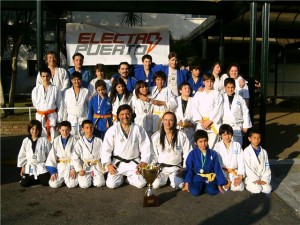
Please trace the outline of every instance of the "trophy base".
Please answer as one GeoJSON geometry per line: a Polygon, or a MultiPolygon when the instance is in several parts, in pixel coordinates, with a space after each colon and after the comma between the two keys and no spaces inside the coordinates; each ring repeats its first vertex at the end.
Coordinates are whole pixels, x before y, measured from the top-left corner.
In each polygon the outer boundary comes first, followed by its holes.
{"type": "Polygon", "coordinates": [[[156,195],[152,195],[154,196],[144,196],[144,205],[142,206],[147,207],[153,207],[158,206],[158,196],[156,195]]]}

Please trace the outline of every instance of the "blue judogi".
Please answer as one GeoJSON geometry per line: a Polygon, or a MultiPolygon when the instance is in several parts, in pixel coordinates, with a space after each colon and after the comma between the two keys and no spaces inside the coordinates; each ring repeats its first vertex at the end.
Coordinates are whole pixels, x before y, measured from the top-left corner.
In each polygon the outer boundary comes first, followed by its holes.
{"type": "Polygon", "coordinates": [[[161,66],[157,66],[156,64],[152,63],[151,66],[151,68],[148,75],[148,81],[145,80],[147,79],[145,72],[144,67],[143,65],[138,65],[134,66],[134,76],[138,81],[141,80],[145,81],[148,83],[148,88],[155,86],[155,84],[153,80],[154,75],[156,71],[158,71],[161,66]]]}
{"type": "Polygon", "coordinates": [[[112,106],[107,96],[106,95],[103,99],[98,95],[96,95],[91,98],[89,105],[88,114],[88,119],[92,121],[95,127],[94,131],[94,135],[102,139],[103,140],[105,134],[108,128],[108,127],[112,126],[112,106]],[[104,115],[111,116],[108,118],[94,118],[94,114],[100,115],[104,115]]]}
{"type": "MultiPolygon", "coordinates": [[[[127,81],[127,85],[126,83],[127,90],[131,93],[133,93],[133,91],[134,91],[137,80],[135,77],[129,76],[128,75],[127,81]]],[[[111,77],[115,79],[116,79],[120,77],[120,74],[115,74],[111,77]]]]}
{"type": "Polygon", "coordinates": [[[203,155],[198,147],[190,152],[187,158],[186,163],[186,171],[185,175],[184,182],[188,182],[189,190],[192,195],[197,196],[205,192],[206,194],[214,195],[219,193],[218,186],[226,185],[227,181],[224,175],[218,160],[218,155],[216,151],[209,149],[206,150],[206,159],[203,166],[202,164],[203,160],[203,155]],[[207,178],[202,177],[197,174],[203,169],[203,173],[207,174],[210,173],[216,173],[216,178],[211,182],[207,183],[207,178]]]}
{"type": "MultiPolygon", "coordinates": [[[[182,83],[188,80],[189,78],[189,71],[184,69],[184,70],[177,69],[177,87],[179,87],[181,83],[182,83]]],[[[161,65],[156,67],[157,71],[163,71],[166,75],[166,84],[168,80],[169,69],[169,66],[165,66],[161,65]]]]}
{"type": "Polygon", "coordinates": [[[203,77],[200,77],[200,75],[196,83],[194,83],[194,81],[191,75],[189,79],[188,80],[189,85],[190,83],[191,91],[191,95],[189,96],[193,97],[196,92],[197,92],[200,87],[204,87],[203,81],[203,77]],[[193,92],[194,90],[194,94],[193,92]]]}
{"type": "MultiPolygon", "coordinates": [[[[92,80],[92,76],[89,70],[84,68],[83,66],[81,69],[82,78],[82,82],[81,86],[87,88],[88,88],[88,86],[91,80],[92,80]]],[[[72,67],[68,69],[68,73],[70,81],[71,81],[71,76],[74,71],[75,73],[75,69],[76,68],[72,67]]]]}

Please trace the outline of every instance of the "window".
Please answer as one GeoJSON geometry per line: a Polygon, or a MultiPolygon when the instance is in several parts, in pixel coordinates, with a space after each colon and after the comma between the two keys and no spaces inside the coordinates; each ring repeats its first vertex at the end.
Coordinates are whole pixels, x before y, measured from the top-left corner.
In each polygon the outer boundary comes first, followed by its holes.
{"type": "Polygon", "coordinates": [[[36,77],[37,73],[38,73],[37,66],[37,60],[27,60],[27,66],[28,76],[31,77],[36,77]]]}

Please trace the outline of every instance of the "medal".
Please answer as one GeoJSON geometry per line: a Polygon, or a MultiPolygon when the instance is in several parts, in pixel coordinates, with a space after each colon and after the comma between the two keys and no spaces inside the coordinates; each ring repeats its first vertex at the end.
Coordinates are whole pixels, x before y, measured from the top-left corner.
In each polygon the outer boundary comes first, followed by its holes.
{"type": "Polygon", "coordinates": [[[37,157],[38,156],[34,155],[33,154],[32,159],[37,159],[37,157]]]}
{"type": "Polygon", "coordinates": [[[100,110],[99,111],[98,109],[97,114],[100,114],[100,110]]]}
{"type": "Polygon", "coordinates": [[[145,82],[149,82],[148,78],[147,80],[146,78],[145,82]]]}
{"type": "Polygon", "coordinates": [[[147,109],[145,109],[144,112],[147,113],[147,109]]]}
{"type": "Polygon", "coordinates": [[[194,89],[192,93],[195,94],[195,90],[194,89]]]}
{"type": "Polygon", "coordinates": [[[203,174],[204,172],[204,170],[202,169],[200,169],[200,174],[203,174]]]}
{"type": "Polygon", "coordinates": [[[124,142],[124,139],[123,138],[119,141],[124,142]]]}
{"type": "Polygon", "coordinates": [[[93,159],[94,157],[92,154],[91,158],[93,159]]]}

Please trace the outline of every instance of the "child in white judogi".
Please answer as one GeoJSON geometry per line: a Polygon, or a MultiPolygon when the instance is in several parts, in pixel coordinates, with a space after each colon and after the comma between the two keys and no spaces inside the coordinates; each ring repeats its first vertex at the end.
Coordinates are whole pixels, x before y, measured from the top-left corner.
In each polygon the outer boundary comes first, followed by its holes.
{"type": "Polygon", "coordinates": [[[242,147],[243,145],[243,134],[247,133],[248,129],[252,127],[252,124],[250,119],[249,110],[244,99],[237,93],[235,91],[235,82],[233,78],[226,78],[224,82],[225,88],[225,92],[223,95],[223,99],[224,101],[223,106],[224,114],[223,112],[222,123],[224,124],[228,124],[232,127],[234,132],[233,136],[233,140],[239,142],[242,147]]]}
{"type": "Polygon", "coordinates": [[[80,72],[75,71],[71,76],[71,81],[73,85],[72,87],[66,90],[63,100],[65,112],[64,116],[64,120],[66,120],[70,122],[72,126],[71,133],[74,137],[78,139],[80,136],[81,129],[81,125],[82,121],[86,120],[88,116],[89,96],[89,94],[88,89],[81,86],[82,78],[82,76],[80,72]]]}
{"type": "Polygon", "coordinates": [[[193,119],[193,114],[192,116],[193,110],[193,98],[189,97],[191,93],[191,88],[188,82],[184,82],[179,86],[179,90],[180,96],[177,97],[177,106],[175,110],[175,114],[177,118],[178,124],[177,128],[183,130],[186,134],[193,148],[195,148],[194,137],[195,129],[195,125],[192,119],[193,119]]]}
{"type": "Polygon", "coordinates": [[[79,139],[75,145],[75,150],[72,155],[72,162],[74,166],[75,170],[78,174],[78,180],[80,188],[89,188],[92,184],[97,187],[105,186],[105,181],[101,162],[100,160],[101,156],[102,140],[99,138],[93,135],[94,127],[92,121],[88,120],[84,120],[82,123],[82,129],[84,136],[79,139]]]}
{"type": "Polygon", "coordinates": [[[50,141],[53,141],[56,135],[55,131],[56,123],[62,121],[63,119],[62,93],[55,85],[51,84],[50,79],[51,72],[49,68],[43,68],[39,71],[42,81],[43,79],[43,84],[38,86],[33,89],[32,94],[32,101],[33,105],[37,111],[36,115],[36,119],[41,122],[43,128],[42,132],[42,136],[47,136],[50,141]]]}
{"type": "Polygon", "coordinates": [[[199,121],[197,124],[196,130],[201,129],[207,131],[208,135],[208,144],[210,149],[214,149],[214,145],[218,140],[218,130],[221,123],[221,119],[223,114],[223,99],[221,94],[217,91],[213,89],[214,80],[214,76],[210,74],[203,74],[203,82],[205,86],[204,91],[201,92],[199,91],[194,95],[193,100],[193,108],[196,110],[193,114],[193,121],[199,121]]]}
{"type": "Polygon", "coordinates": [[[254,130],[249,133],[249,137],[250,145],[244,149],[244,157],[246,177],[245,180],[245,185],[246,189],[252,193],[260,193],[260,192],[268,194],[273,190],[270,184],[271,180],[271,172],[268,157],[267,151],[260,146],[261,134],[257,131],[254,130]]]}
{"type": "Polygon", "coordinates": [[[20,174],[22,178],[20,182],[21,186],[26,187],[34,185],[40,183],[45,186],[48,186],[48,183],[50,176],[45,166],[45,163],[51,147],[51,143],[45,137],[41,137],[42,127],[41,123],[37,120],[31,120],[28,125],[28,131],[29,135],[23,141],[18,155],[17,166],[22,168],[20,174]]]}
{"type": "Polygon", "coordinates": [[[76,142],[75,137],[70,134],[71,130],[71,123],[68,121],[62,121],[59,126],[60,135],[54,139],[51,150],[48,156],[46,163],[47,170],[49,171],[51,176],[49,182],[49,186],[53,188],[57,188],[62,186],[64,181],[68,188],[73,188],[78,185],[78,181],[75,169],[71,163],[71,157],[74,150],[74,146],[76,142]]]}
{"type": "Polygon", "coordinates": [[[184,171],[186,166],[185,162],[188,155],[192,148],[188,139],[186,135],[183,131],[176,128],[177,121],[176,116],[173,112],[167,112],[163,115],[162,122],[162,126],[160,131],[158,131],[152,135],[152,149],[153,147],[152,163],[154,164],[158,163],[158,164],[161,169],[161,171],[158,176],[153,183],[153,188],[156,189],[165,185],[169,178],[171,187],[176,188],[182,188],[184,183],[183,176],[184,171]],[[163,143],[160,141],[163,140],[163,143]]]}
{"type": "Polygon", "coordinates": [[[96,64],[95,69],[95,78],[92,80],[90,82],[88,86],[89,94],[91,96],[96,95],[97,93],[95,86],[96,81],[99,80],[104,80],[105,84],[106,82],[106,89],[108,94],[111,88],[111,84],[110,80],[106,79],[104,79],[105,77],[104,69],[104,65],[102,64],[96,64]]]}
{"type": "Polygon", "coordinates": [[[228,190],[229,189],[233,191],[243,191],[244,189],[243,177],[245,177],[244,160],[243,155],[243,151],[239,143],[232,140],[233,134],[234,132],[231,126],[227,124],[220,125],[219,134],[222,140],[215,144],[214,150],[219,154],[219,161],[222,169],[225,176],[228,180],[228,184],[225,186],[223,186],[224,190],[228,190]]]}
{"type": "Polygon", "coordinates": [[[154,75],[153,79],[156,85],[156,86],[152,87],[150,91],[151,93],[151,102],[153,105],[153,132],[155,132],[160,129],[161,123],[161,119],[163,115],[166,111],[170,111],[174,112],[177,106],[176,98],[175,96],[169,87],[164,87],[165,81],[166,81],[166,77],[165,73],[161,71],[157,71],[154,75]]]}

